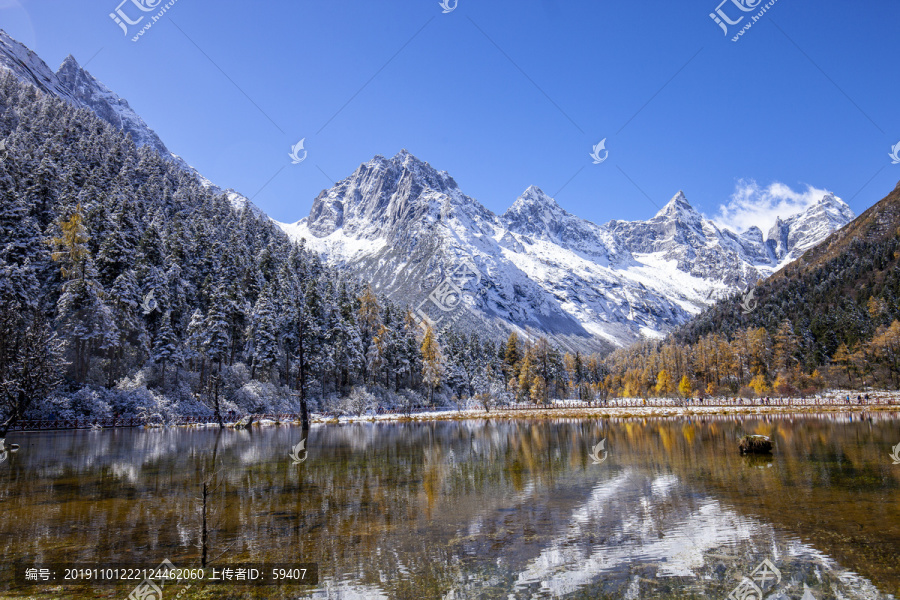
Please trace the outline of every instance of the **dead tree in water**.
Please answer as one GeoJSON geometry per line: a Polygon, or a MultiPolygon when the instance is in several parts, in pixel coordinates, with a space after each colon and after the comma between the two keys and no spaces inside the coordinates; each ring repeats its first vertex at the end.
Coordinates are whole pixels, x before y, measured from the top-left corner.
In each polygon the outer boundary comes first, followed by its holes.
{"type": "Polygon", "coordinates": [[[222,508],[213,506],[215,493],[226,483],[220,469],[216,467],[217,458],[222,431],[221,429],[217,431],[211,462],[214,470],[204,477],[201,486],[201,495],[197,499],[200,527],[198,547],[201,554],[201,567],[205,567],[219,558],[233,546],[234,542],[225,547],[215,558],[210,559],[209,554],[212,544],[211,539],[211,533],[215,533],[222,524],[224,518],[222,508]]]}
{"type": "Polygon", "coordinates": [[[201,567],[204,568],[207,566],[208,549],[208,530],[207,526],[208,520],[208,484],[205,480],[202,485],[202,494],[201,498],[202,504],[201,547],[201,567]]]}

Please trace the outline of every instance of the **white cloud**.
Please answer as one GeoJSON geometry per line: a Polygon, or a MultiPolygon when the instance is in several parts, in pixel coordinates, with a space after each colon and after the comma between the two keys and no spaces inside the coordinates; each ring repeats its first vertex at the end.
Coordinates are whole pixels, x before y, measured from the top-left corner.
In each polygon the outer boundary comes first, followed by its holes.
{"type": "Polygon", "coordinates": [[[741,180],[736,183],[735,191],[727,204],[720,205],[718,212],[712,219],[718,224],[739,233],[744,232],[752,226],[760,227],[765,237],[778,216],[785,219],[806,209],[822,199],[829,191],[807,185],[805,190],[798,192],[778,181],[762,188],[755,180],[741,180]]]}

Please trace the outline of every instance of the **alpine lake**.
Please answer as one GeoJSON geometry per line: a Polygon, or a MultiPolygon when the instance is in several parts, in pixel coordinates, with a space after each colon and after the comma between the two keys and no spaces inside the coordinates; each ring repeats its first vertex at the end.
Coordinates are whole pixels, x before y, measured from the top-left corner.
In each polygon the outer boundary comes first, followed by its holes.
{"type": "Polygon", "coordinates": [[[0,464],[0,598],[144,598],[159,600],[202,598],[456,599],[475,598],[692,599],[696,598],[775,599],[882,599],[900,594],[900,466],[890,453],[900,441],[900,413],[871,412],[636,419],[594,418],[486,419],[316,425],[305,434],[298,426],[280,425],[237,430],[206,427],[10,433],[7,442],[22,445],[0,464]],[[164,562],[185,569],[200,567],[205,550],[207,568],[317,564],[317,583],[167,582],[149,595],[134,595],[140,581],[61,583],[63,565],[126,565],[151,570],[164,562]],[[771,455],[741,456],[736,446],[744,434],[770,435],[776,447],[771,455]],[[25,568],[54,568],[54,582],[23,581],[25,568]]]}

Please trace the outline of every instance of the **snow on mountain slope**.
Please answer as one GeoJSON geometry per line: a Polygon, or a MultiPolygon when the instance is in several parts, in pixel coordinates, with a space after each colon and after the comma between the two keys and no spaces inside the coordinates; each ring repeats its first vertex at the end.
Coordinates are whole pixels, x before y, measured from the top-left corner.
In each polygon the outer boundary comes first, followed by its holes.
{"type": "Polygon", "coordinates": [[[788,216],[766,240],[756,227],[739,235],[699,215],[681,191],[650,221],[615,221],[599,226],[569,213],[536,187],[529,187],[501,217],[460,191],[454,179],[403,150],[391,159],[378,156],[316,198],[309,216],[294,224],[279,224],[287,234],[323,254],[330,263],[349,269],[397,302],[410,305],[442,327],[449,319],[458,327],[503,335],[515,330],[530,336],[545,335],[571,349],[600,350],[623,345],[644,337],[659,337],[692,317],[719,297],[731,294],[770,274],[853,218],[852,211],[841,201],[830,194],[801,214],[788,216]],[[458,311],[445,311],[429,294],[436,289],[446,294],[448,277],[462,288],[458,311]],[[467,279],[457,276],[468,263],[478,271],[467,279]]]}
{"type": "Polygon", "coordinates": [[[103,120],[120,130],[131,135],[137,147],[147,146],[164,158],[171,161],[218,192],[223,191],[204,178],[192,167],[180,157],[170,152],[158,136],[130,106],[126,100],[118,96],[81,67],[70,54],[55,74],[38,55],[0,29],[0,69],[10,70],[19,80],[33,85],[43,92],[53,95],[76,107],[90,110],[103,120]]]}
{"type": "Polygon", "coordinates": [[[69,55],[60,67],[56,74],[59,84],[69,91],[79,104],[90,109],[103,120],[126,133],[130,133],[137,146],[149,146],[162,156],[167,156],[171,154],[158,136],[129,105],[127,101],[121,98],[97,80],[80,66],[73,56],[69,55]]]}
{"type": "Polygon", "coordinates": [[[76,106],[81,106],[69,89],[60,82],[56,75],[37,54],[9,36],[6,32],[0,29],[0,68],[4,68],[13,72],[19,80],[30,83],[42,91],[58,97],[76,106]]]}
{"type": "Polygon", "coordinates": [[[71,55],[67,57],[56,73],[52,72],[46,64],[32,51],[0,29],[0,67],[10,70],[22,81],[31,83],[44,92],[58,97],[77,107],[87,108],[109,124],[131,135],[137,146],[149,146],[165,157],[174,158],[160,139],[134,111],[125,100],[119,97],[82,68],[71,55]]]}
{"type": "MultiPolygon", "coordinates": [[[[380,157],[360,166],[353,175],[316,197],[309,217],[291,225],[281,225],[293,239],[305,239],[308,246],[321,252],[334,263],[350,270],[398,302],[420,308],[423,312],[434,307],[421,305],[431,291],[468,259],[478,274],[469,283],[469,295],[463,300],[472,310],[455,312],[455,322],[458,327],[491,331],[500,337],[512,326],[519,329],[552,330],[562,339],[568,336],[588,340],[592,337],[574,317],[561,308],[560,300],[548,294],[503,253],[507,251],[501,243],[504,229],[494,214],[460,191],[454,180],[445,172],[439,172],[405,151],[390,159],[380,157]]],[[[430,317],[439,324],[446,316],[438,308],[430,317]]],[[[598,349],[603,345],[592,341],[598,349]]]]}
{"type": "Polygon", "coordinates": [[[842,201],[831,194],[827,194],[815,204],[805,211],[791,216],[784,220],[778,219],[768,233],[768,243],[772,251],[780,262],[779,267],[793,261],[833,232],[855,218],[853,211],[842,201]]]}
{"type": "MultiPolygon", "coordinates": [[[[805,211],[778,220],[766,238],[757,227],[740,234],[721,228],[695,211],[681,191],[650,221],[614,221],[600,226],[570,214],[537,187],[529,187],[501,217],[462,192],[449,174],[436,170],[404,150],[390,159],[378,156],[316,198],[309,216],[293,224],[279,224],[287,234],[323,254],[332,263],[344,266],[399,303],[408,304],[441,327],[453,326],[503,337],[512,329],[529,336],[546,335],[568,349],[603,350],[645,337],[660,337],[720,297],[735,292],[783,267],[853,218],[852,210],[830,193],[805,211]]],[[[89,109],[111,125],[130,134],[137,145],[146,146],[185,169],[208,187],[226,194],[235,208],[263,212],[235,190],[221,190],[169,150],[127,103],[68,57],[56,74],[34,53],[0,30],[0,67],[10,70],[16,77],[75,106],[89,109]]]]}
{"type": "Polygon", "coordinates": [[[248,208],[258,215],[264,215],[263,211],[254,205],[250,200],[231,189],[224,190],[211,182],[179,156],[170,152],[159,137],[131,107],[127,101],[116,94],[80,66],[74,57],[69,54],[55,74],[35,53],[0,29],[0,67],[9,70],[20,80],[34,85],[43,92],[56,96],[74,106],[90,110],[107,123],[130,135],[138,147],[149,147],[162,157],[174,163],[216,193],[225,193],[237,210],[248,208]]]}

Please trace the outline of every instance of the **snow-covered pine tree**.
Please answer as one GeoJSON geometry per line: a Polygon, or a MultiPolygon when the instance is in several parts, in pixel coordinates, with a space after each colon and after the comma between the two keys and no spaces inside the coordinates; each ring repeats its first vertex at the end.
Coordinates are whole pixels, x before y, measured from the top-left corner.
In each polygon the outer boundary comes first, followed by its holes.
{"type": "Polygon", "coordinates": [[[248,350],[252,361],[251,366],[251,378],[268,381],[277,365],[281,354],[280,333],[277,320],[277,311],[273,299],[271,288],[267,287],[260,296],[253,309],[251,316],[251,332],[249,338],[248,350]]]}
{"type": "Polygon", "coordinates": [[[175,364],[177,370],[180,354],[178,340],[171,325],[171,311],[166,311],[161,318],[159,327],[157,329],[153,342],[151,354],[151,360],[160,366],[160,379],[161,385],[165,390],[166,384],[166,368],[168,364],[175,364]]]}
{"type": "Polygon", "coordinates": [[[118,338],[118,333],[112,312],[106,303],[106,292],[100,282],[87,244],[89,237],[83,223],[83,216],[80,207],[67,219],[59,222],[60,235],[51,241],[56,248],[52,255],[53,259],[61,264],[61,273],[66,280],[57,304],[57,321],[68,343],[72,376],[77,382],[87,382],[92,356],[95,352],[105,353],[114,346],[118,338]]]}
{"type": "Polygon", "coordinates": [[[149,339],[141,315],[141,296],[134,270],[127,269],[115,278],[108,295],[108,299],[113,321],[117,329],[117,337],[114,344],[110,349],[107,368],[108,376],[106,386],[113,387],[117,379],[125,375],[127,369],[126,358],[131,358],[131,366],[140,365],[149,349],[149,339]]]}

